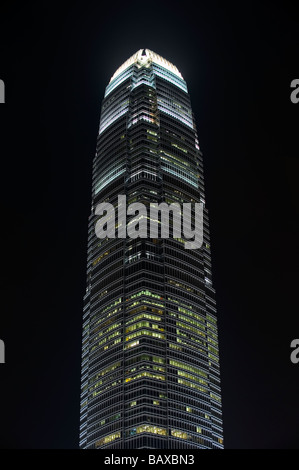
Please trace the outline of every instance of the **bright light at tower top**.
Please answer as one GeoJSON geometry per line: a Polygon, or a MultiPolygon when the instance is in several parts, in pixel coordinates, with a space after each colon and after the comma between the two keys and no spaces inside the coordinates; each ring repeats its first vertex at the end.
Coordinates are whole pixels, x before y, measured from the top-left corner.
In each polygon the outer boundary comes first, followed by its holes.
{"type": "Polygon", "coordinates": [[[131,65],[136,64],[140,67],[143,66],[148,66],[152,63],[159,65],[170,71],[180,78],[183,79],[183,78],[177,67],[170,62],[154,52],[148,49],[140,49],[119,67],[111,78],[109,84],[119,75],[131,65]]]}

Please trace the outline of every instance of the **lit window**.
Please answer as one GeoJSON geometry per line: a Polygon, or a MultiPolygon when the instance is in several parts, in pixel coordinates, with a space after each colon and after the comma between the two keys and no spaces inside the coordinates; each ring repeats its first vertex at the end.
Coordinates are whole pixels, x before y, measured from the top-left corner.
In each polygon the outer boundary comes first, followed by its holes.
{"type": "Polygon", "coordinates": [[[95,446],[98,447],[109,443],[114,441],[115,440],[120,438],[121,437],[121,433],[119,432],[115,432],[117,433],[111,434],[101,439],[95,443],[95,446]]]}
{"type": "Polygon", "coordinates": [[[188,439],[188,437],[189,437],[187,433],[182,431],[176,430],[171,430],[171,435],[178,438],[184,439],[188,439]]]}

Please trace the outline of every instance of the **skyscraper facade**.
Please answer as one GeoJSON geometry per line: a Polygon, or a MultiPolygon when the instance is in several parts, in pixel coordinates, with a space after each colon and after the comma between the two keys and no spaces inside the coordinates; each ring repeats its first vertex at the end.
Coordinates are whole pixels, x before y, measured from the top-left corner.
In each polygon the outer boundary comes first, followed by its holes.
{"type": "MultiPolygon", "coordinates": [[[[200,249],[186,249],[184,235],[180,238],[98,238],[95,232],[97,203],[110,202],[118,213],[118,195],[126,195],[128,205],[139,201],[148,207],[150,203],[205,203],[202,156],[186,83],[177,68],[159,55],[147,49],[141,49],[126,61],[113,75],[106,89],[102,106],[99,132],[93,167],[92,205],[89,227],[86,293],[84,297],[81,404],[80,448],[138,449],[143,448],[170,449],[223,448],[220,378],[215,293],[212,283],[208,212],[204,205],[203,228],[203,243],[200,249]]],[[[116,225],[116,231],[123,228],[116,225]]],[[[130,225],[130,217],[125,221],[130,225]]]]}

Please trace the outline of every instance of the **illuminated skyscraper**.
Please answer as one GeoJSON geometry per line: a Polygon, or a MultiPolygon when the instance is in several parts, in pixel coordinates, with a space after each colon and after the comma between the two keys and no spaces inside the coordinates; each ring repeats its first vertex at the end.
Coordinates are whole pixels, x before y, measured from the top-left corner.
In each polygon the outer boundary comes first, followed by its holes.
{"type": "Polygon", "coordinates": [[[208,212],[204,207],[203,247],[194,250],[186,249],[184,238],[154,239],[131,238],[99,239],[95,233],[96,216],[95,209],[99,202],[110,202],[117,208],[118,195],[126,195],[128,205],[138,201],[146,205],[153,203],[205,203],[202,156],[186,83],[175,66],[152,51],[140,49],[115,72],[106,89],[102,107],[99,132],[93,167],[92,209],[89,224],[87,275],[87,287],[84,299],[80,447],[126,449],[151,448],[177,449],[198,448],[223,448],[223,441],[217,328],[215,302],[215,292],[212,286],[208,212]]]}

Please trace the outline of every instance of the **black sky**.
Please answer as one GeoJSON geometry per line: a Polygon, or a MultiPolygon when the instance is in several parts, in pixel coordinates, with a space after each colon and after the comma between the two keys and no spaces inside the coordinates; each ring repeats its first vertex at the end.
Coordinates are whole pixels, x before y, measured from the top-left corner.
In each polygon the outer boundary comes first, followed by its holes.
{"type": "Polygon", "coordinates": [[[8,362],[0,367],[0,448],[78,448],[82,300],[85,289],[87,227],[91,198],[91,173],[104,89],[115,70],[139,48],[149,48],[176,64],[187,82],[204,158],[207,206],[210,212],[213,270],[218,309],[225,447],[232,448],[299,448],[299,366],[290,362],[290,342],[299,336],[298,298],[299,176],[298,150],[299,106],[290,102],[290,82],[299,76],[299,18],[289,2],[196,2],[172,0],[168,2],[89,2],[85,1],[1,3],[0,32],[0,77],[6,84],[6,104],[0,106],[1,210],[2,259],[0,337],[5,341],[8,362]]]}

